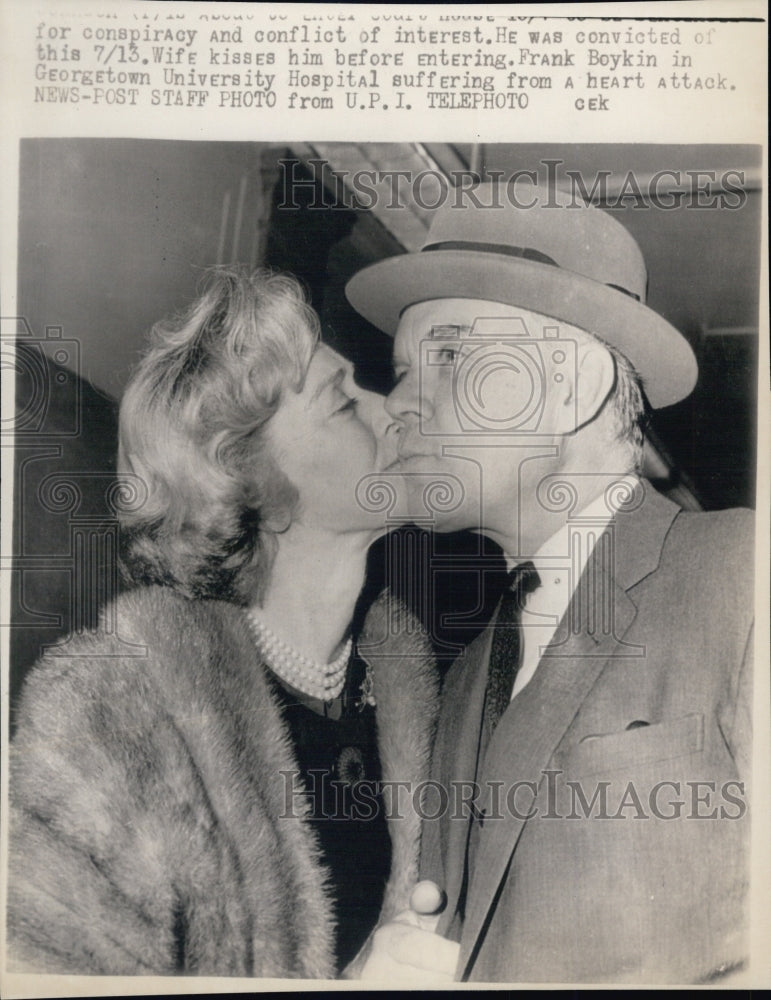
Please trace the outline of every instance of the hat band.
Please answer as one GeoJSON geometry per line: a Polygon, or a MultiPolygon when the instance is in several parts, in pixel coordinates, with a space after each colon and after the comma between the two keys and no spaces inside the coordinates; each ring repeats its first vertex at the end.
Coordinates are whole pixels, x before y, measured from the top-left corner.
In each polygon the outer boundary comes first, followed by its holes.
{"type": "MultiPolygon", "coordinates": [[[[464,241],[445,241],[424,246],[420,252],[427,252],[439,250],[465,250],[477,252],[501,254],[507,256],[530,260],[539,263],[560,268],[560,266],[553,258],[533,248],[515,246],[508,244],[501,244],[464,241]]],[[[612,288],[640,302],[641,296],[624,287],[613,283],[605,283],[607,287],[612,288]]]]}

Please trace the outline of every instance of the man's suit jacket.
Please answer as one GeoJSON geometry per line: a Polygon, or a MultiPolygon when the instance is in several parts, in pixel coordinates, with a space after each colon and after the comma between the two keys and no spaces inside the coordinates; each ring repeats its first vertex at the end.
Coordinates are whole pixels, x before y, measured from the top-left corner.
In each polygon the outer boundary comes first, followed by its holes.
{"type": "Polygon", "coordinates": [[[511,703],[490,739],[482,721],[491,628],[481,634],[447,674],[432,777],[449,793],[438,818],[424,821],[421,875],[444,885],[449,902],[437,930],[460,942],[458,979],[494,982],[708,982],[745,960],[746,883],[753,583],[753,516],[745,510],[687,514],[645,484],[643,501],[635,509],[619,513],[595,547],[568,610],[531,681],[511,703]]]}

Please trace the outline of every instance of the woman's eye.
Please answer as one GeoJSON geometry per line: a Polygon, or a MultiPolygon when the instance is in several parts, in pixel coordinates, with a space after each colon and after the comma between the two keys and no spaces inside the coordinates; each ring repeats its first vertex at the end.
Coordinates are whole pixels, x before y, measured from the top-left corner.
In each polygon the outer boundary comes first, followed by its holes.
{"type": "Polygon", "coordinates": [[[346,397],[345,402],[335,410],[336,413],[343,413],[355,411],[358,404],[358,398],[346,397]]]}
{"type": "Polygon", "coordinates": [[[439,358],[442,363],[450,364],[454,364],[458,358],[460,353],[458,349],[453,347],[443,347],[439,349],[439,358]]]}

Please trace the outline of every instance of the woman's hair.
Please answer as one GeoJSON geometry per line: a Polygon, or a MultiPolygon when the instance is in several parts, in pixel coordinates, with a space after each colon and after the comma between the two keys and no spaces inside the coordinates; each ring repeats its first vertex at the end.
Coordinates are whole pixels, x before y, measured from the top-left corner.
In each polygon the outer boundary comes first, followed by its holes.
{"type": "Polygon", "coordinates": [[[119,471],[140,478],[124,480],[124,494],[135,498],[121,510],[123,575],[133,582],[169,584],[190,597],[217,597],[248,604],[263,590],[275,551],[275,532],[288,526],[298,494],[271,457],[263,433],[285,390],[300,391],[319,335],[319,323],[297,280],[289,276],[235,267],[212,268],[202,293],[180,317],[153,326],[150,346],[130,380],[120,407],[119,471]]]}

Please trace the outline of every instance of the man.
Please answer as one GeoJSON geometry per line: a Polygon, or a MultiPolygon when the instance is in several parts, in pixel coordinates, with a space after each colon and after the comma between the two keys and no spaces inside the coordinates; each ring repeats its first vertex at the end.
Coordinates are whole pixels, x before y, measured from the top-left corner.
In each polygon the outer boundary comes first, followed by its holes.
{"type": "Polygon", "coordinates": [[[640,478],[646,405],[664,408],[690,394],[698,374],[688,341],[645,305],[647,277],[641,252],[626,229],[600,209],[574,205],[555,193],[521,187],[479,190],[476,203],[438,208],[422,251],[378,262],[352,278],[346,293],[356,310],[393,336],[396,385],[386,405],[401,427],[398,470],[408,486],[416,518],[431,516],[436,530],[478,529],[500,544],[513,575],[495,622],[474,641],[447,674],[424,825],[421,874],[443,888],[447,904],[438,919],[412,913],[378,932],[368,970],[373,977],[421,968],[468,981],[665,983],[717,981],[746,962],[745,938],[753,572],[752,516],[749,511],[684,512],[640,478]]]}

